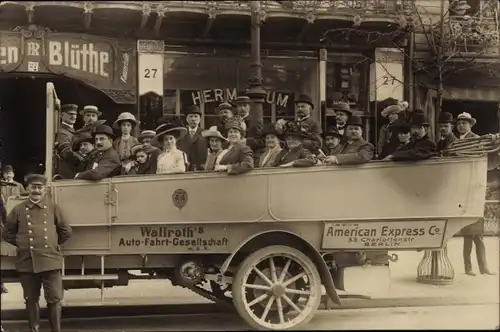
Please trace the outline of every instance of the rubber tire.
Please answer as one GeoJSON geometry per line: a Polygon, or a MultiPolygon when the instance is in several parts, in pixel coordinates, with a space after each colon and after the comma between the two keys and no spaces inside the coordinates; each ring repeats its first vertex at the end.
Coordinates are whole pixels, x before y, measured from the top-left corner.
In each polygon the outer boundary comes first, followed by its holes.
{"type": "MultiPolygon", "coordinates": [[[[253,328],[259,330],[268,330],[267,328],[260,325],[253,320],[252,316],[247,312],[243,301],[241,289],[243,288],[243,277],[249,268],[251,268],[255,261],[271,253],[287,252],[295,256],[299,260],[304,262],[310,266],[312,271],[313,276],[316,280],[316,291],[318,295],[313,305],[313,309],[309,315],[300,323],[288,329],[301,329],[308,324],[318,310],[322,298],[321,293],[321,288],[322,284],[320,275],[313,261],[307,256],[298,250],[292,247],[279,245],[274,246],[269,246],[258,250],[245,258],[238,268],[232,284],[232,291],[233,303],[240,317],[253,328]]],[[[275,329],[279,331],[284,329],[275,329]]]]}

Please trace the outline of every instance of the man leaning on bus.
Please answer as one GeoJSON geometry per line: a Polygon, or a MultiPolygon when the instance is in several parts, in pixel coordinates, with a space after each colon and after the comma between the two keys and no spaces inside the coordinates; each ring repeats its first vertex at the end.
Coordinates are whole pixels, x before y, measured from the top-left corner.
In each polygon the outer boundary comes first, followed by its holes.
{"type": "Polygon", "coordinates": [[[40,290],[42,286],[47,304],[50,328],[52,332],[57,332],[61,330],[61,302],[63,298],[63,288],[61,271],[63,263],[63,258],[60,247],[64,243],[70,238],[72,232],[71,228],[64,220],[58,207],[46,198],[46,184],[47,180],[43,175],[35,174],[29,174],[26,180],[29,199],[15,206],[7,217],[3,236],[4,240],[17,247],[17,256],[16,269],[19,274],[29,321],[30,331],[37,332],[39,328],[40,317],[39,312],[39,304],[40,290]]]}

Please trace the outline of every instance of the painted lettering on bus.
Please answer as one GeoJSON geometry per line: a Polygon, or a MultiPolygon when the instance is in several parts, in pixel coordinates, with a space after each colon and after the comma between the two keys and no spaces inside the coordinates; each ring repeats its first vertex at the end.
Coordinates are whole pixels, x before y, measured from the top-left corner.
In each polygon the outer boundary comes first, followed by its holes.
{"type": "MultiPolygon", "coordinates": [[[[197,105],[215,102],[220,103],[226,101],[230,101],[234,100],[237,96],[237,88],[226,88],[224,89],[210,89],[192,92],[191,95],[193,104],[197,105]]],[[[286,107],[288,103],[290,96],[284,93],[279,93],[268,91],[266,94],[265,102],[269,104],[275,104],[281,107],[286,107]]]]}

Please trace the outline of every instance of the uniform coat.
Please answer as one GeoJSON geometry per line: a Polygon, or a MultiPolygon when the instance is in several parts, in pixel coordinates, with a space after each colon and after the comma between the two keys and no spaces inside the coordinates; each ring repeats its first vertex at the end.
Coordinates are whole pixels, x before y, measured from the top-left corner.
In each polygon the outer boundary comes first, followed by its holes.
{"type": "Polygon", "coordinates": [[[82,158],[78,154],[72,150],[72,142],[75,132],[73,128],[69,126],[62,122],[61,126],[56,135],[56,154],[57,166],[56,171],[62,179],[73,179],[76,173],[77,165],[81,162],[82,158]]]}
{"type": "Polygon", "coordinates": [[[340,153],[336,154],[337,163],[340,165],[354,165],[363,164],[368,162],[372,160],[374,156],[374,146],[370,143],[361,138],[357,140],[353,141],[350,143],[347,141],[340,144],[341,148],[340,153]]]}
{"type": "Polygon", "coordinates": [[[317,161],[315,156],[307,149],[305,149],[303,145],[295,148],[283,150],[277,155],[275,165],[277,167],[289,163],[293,162],[293,167],[310,167],[316,165],[317,161]]]}
{"type": "Polygon", "coordinates": [[[219,165],[231,165],[231,169],[227,174],[240,174],[245,173],[251,171],[254,167],[253,151],[246,145],[242,143],[237,143],[232,147],[228,148],[228,152],[224,155],[220,161],[219,165]]]}
{"type": "Polygon", "coordinates": [[[438,140],[436,146],[437,144],[437,151],[440,156],[450,145],[452,143],[456,140],[457,140],[457,138],[452,132],[445,137],[438,140]]]}
{"type": "Polygon", "coordinates": [[[99,181],[105,178],[111,177],[120,174],[121,170],[121,162],[117,153],[113,148],[109,148],[108,150],[104,151],[94,150],[87,163],[83,172],[77,174],[76,179],[82,179],[86,180],[99,181]]]}
{"type": "Polygon", "coordinates": [[[322,139],[321,137],[322,131],[321,127],[317,121],[310,117],[306,117],[308,118],[302,120],[298,120],[297,123],[300,127],[302,131],[307,133],[308,137],[304,138],[303,143],[304,148],[310,151],[317,151],[321,148],[322,144],[322,139]]]}
{"type": "Polygon", "coordinates": [[[393,161],[415,161],[428,159],[436,155],[436,146],[434,142],[426,135],[419,139],[412,137],[409,143],[402,146],[393,153],[392,158],[393,161]]]}
{"type": "Polygon", "coordinates": [[[62,254],[59,246],[63,244],[71,237],[72,229],[65,221],[58,206],[51,203],[45,198],[36,204],[30,200],[21,203],[14,207],[7,217],[3,237],[5,241],[17,247],[17,257],[16,268],[18,272],[37,273],[62,269],[62,254]]]}
{"type": "Polygon", "coordinates": [[[271,167],[275,167],[276,161],[277,163],[277,158],[282,151],[283,150],[281,146],[277,146],[277,147],[271,150],[266,150],[260,157],[258,166],[262,168],[271,167]]]}
{"type": "Polygon", "coordinates": [[[207,158],[208,148],[208,143],[206,139],[201,134],[203,130],[198,127],[195,133],[192,138],[189,132],[189,127],[187,133],[178,140],[177,147],[181,150],[186,153],[189,166],[186,171],[202,170],[207,158]]]}

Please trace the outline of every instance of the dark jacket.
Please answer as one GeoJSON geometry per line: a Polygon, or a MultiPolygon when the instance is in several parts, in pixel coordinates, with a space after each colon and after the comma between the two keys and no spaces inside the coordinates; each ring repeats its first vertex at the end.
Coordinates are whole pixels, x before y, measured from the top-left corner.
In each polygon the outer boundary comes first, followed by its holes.
{"type": "Polygon", "coordinates": [[[221,159],[219,163],[221,165],[231,165],[231,171],[227,174],[240,174],[245,173],[251,171],[254,167],[253,151],[246,145],[242,143],[238,143],[233,146],[221,159]]]}
{"type": "Polygon", "coordinates": [[[314,166],[317,162],[316,157],[307,149],[303,145],[292,149],[284,149],[276,156],[275,167],[286,164],[293,162],[293,167],[309,167],[314,166]]]}
{"type": "Polygon", "coordinates": [[[370,161],[374,158],[374,146],[370,143],[366,141],[362,138],[361,138],[350,143],[347,141],[341,143],[342,147],[341,151],[336,155],[337,163],[340,165],[355,165],[362,164],[366,163],[370,161]]]}
{"type": "Polygon", "coordinates": [[[434,142],[426,135],[418,140],[414,136],[409,143],[402,146],[397,150],[396,150],[392,156],[392,161],[415,161],[428,159],[436,155],[436,146],[434,142]]]}
{"type": "Polygon", "coordinates": [[[189,132],[189,127],[188,132],[182,137],[178,141],[177,148],[181,150],[186,153],[189,165],[187,171],[203,170],[203,166],[206,162],[208,150],[208,144],[207,139],[203,138],[201,134],[203,130],[199,127],[192,138],[189,132]]]}
{"type": "Polygon", "coordinates": [[[315,152],[321,148],[322,144],[322,139],[321,137],[322,131],[321,127],[317,121],[310,117],[309,117],[304,120],[296,122],[300,125],[302,131],[305,131],[309,136],[303,140],[303,145],[304,149],[315,152]]]}
{"type": "Polygon", "coordinates": [[[58,206],[45,199],[35,204],[29,199],[14,207],[8,215],[3,236],[5,241],[17,247],[17,254],[18,260],[16,264],[16,268],[18,272],[40,273],[45,271],[60,270],[62,267],[62,261],[63,257],[59,246],[63,244],[71,237],[72,231],[71,227],[65,221],[58,206]]]}
{"type": "Polygon", "coordinates": [[[72,150],[72,141],[74,134],[74,129],[63,123],[62,122],[61,126],[56,135],[56,150],[55,148],[56,156],[56,173],[63,179],[73,179],[76,173],[77,166],[81,162],[82,158],[77,153],[72,150]]]}
{"type": "Polygon", "coordinates": [[[452,133],[449,134],[449,135],[442,139],[443,138],[438,139],[437,142],[436,147],[437,145],[437,153],[440,155],[442,155],[445,150],[450,146],[450,144],[456,140],[457,140],[457,137],[452,133]]]}
{"type": "Polygon", "coordinates": [[[102,152],[103,151],[94,150],[88,161],[85,166],[85,170],[77,175],[76,179],[82,179],[86,180],[99,181],[105,178],[115,176],[120,174],[121,170],[121,162],[117,153],[112,147],[107,150],[102,152]]]}

